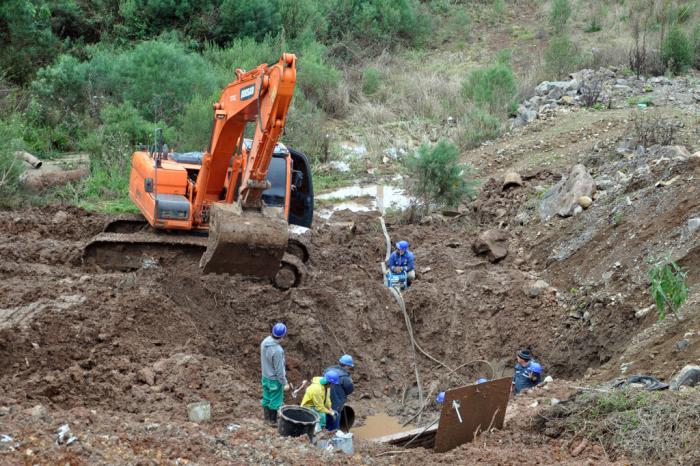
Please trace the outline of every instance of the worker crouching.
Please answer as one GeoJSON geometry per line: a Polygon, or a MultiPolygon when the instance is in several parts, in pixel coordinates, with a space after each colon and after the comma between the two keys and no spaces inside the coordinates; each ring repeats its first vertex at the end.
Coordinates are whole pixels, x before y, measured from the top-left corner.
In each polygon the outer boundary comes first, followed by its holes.
{"type": "Polygon", "coordinates": [[[516,395],[523,391],[537,386],[542,381],[542,367],[533,357],[529,349],[520,349],[516,355],[516,361],[512,383],[512,393],[516,395]]]}
{"type": "Polygon", "coordinates": [[[320,429],[326,428],[327,425],[334,426],[338,413],[332,410],[332,405],[330,389],[331,385],[339,383],[339,375],[336,371],[330,370],[321,377],[314,377],[311,384],[306,390],[300,406],[311,409],[319,414],[319,423],[320,429]]]}
{"type": "Polygon", "coordinates": [[[407,282],[408,287],[416,277],[414,265],[414,254],[409,249],[409,242],[403,240],[396,243],[396,250],[392,252],[387,262],[387,265],[390,271],[394,273],[401,273],[406,272],[407,282]]]}

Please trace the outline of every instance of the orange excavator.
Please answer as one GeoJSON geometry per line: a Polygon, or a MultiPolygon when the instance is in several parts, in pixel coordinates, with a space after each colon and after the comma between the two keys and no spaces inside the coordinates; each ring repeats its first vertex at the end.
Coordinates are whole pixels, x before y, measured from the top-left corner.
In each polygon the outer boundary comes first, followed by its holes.
{"type": "Polygon", "coordinates": [[[133,153],[128,194],[143,215],[118,218],[106,226],[104,231],[91,240],[84,249],[83,261],[107,269],[132,270],[176,263],[184,256],[198,259],[202,272],[241,274],[273,278],[273,284],[284,289],[299,285],[304,264],[308,258],[308,251],[301,241],[290,238],[289,224],[310,227],[313,214],[313,188],[309,161],[305,155],[278,142],[283,131],[296,80],[296,55],[284,53],[278,62],[270,66],[263,64],[247,72],[237,69],[235,80],[226,86],[214,108],[213,127],[209,147],[205,152],[178,153],[169,151],[158,135],[153,146],[133,153]],[[243,138],[246,132],[253,133],[252,139],[243,138]]]}

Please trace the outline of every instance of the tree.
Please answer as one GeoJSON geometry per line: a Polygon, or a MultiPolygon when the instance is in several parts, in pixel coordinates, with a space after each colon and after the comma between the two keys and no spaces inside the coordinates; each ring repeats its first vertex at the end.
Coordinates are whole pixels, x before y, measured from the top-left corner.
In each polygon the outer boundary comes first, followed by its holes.
{"type": "Polygon", "coordinates": [[[409,174],[408,181],[408,190],[426,211],[433,207],[446,206],[455,207],[464,199],[472,197],[476,194],[475,188],[476,182],[473,177],[474,171],[470,165],[459,163],[459,153],[457,147],[451,142],[447,140],[442,140],[432,147],[426,144],[421,145],[417,151],[409,156],[405,163],[409,174]]]}

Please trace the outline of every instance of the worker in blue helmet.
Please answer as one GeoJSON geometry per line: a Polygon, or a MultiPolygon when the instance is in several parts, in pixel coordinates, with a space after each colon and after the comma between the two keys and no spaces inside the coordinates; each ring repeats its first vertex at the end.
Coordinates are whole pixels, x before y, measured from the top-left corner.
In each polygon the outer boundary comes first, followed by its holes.
{"type": "Polygon", "coordinates": [[[284,395],[284,391],[289,391],[289,385],[286,377],[285,364],[285,356],[284,351],[280,343],[287,333],[287,329],[286,324],[278,322],[273,325],[270,335],[265,338],[260,344],[262,377],[261,381],[262,389],[262,397],[261,404],[263,408],[264,419],[271,425],[277,426],[277,412],[283,403],[284,395]]]}
{"type": "Polygon", "coordinates": [[[409,242],[402,240],[396,243],[396,250],[392,252],[387,262],[387,265],[392,272],[397,273],[407,272],[407,278],[408,282],[407,285],[416,278],[414,263],[414,254],[409,249],[409,242]]]}
{"type": "Polygon", "coordinates": [[[480,378],[476,380],[476,384],[480,384],[488,382],[488,379],[484,378],[480,378]]]}
{"type": "Polygon", "coordinates": [[[436,398],[436,402],[439,404],[440,404],[444,403],[445,397],[445,393],[446,392],[443,391],[439,392],[436,398]]]}
{"type": "Polygon", "coordinates": [[[542,374],[543,370],[541,364],[535,360],[530,350],[526,348],[522,348],[516,354],[516,361],[512,383],[512,393],[516,395],[523,391],[534,387],[540,383],[542,379],[542,374]]]}
{"type": "MultiPolygon", "coordinates": [[[[352,380],[351,373],[354,368],[354,362],[353,357],[349,354],[343,354],[338,360],[338,364],[329,366],[324,373],[332,370],[338,373],[339,377],[339,384],[331,384],[331,391],[332,409],[341,414],[347,401],[347,397],[354,392],[354,385],[352,380]]],[[[331,431],[339,428],[340,418],[336,417],[334,425],[329,425],[327,430],[331,431]]]]}

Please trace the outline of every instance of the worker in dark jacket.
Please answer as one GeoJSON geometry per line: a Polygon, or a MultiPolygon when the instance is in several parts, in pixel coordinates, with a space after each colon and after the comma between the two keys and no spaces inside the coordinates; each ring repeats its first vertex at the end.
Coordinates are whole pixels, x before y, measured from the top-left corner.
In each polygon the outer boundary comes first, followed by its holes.
{"type": "MultiPolygon", "coordinates": [[[[335,385],[331,385],[331,393],[332,409],[340,414],[345,406],[348,396],[353,393],[354,387],[350,372],[354,367],[352,355],[346,354],[339,358],[338,362],[339,364],[328,367],[325,372],[332,370],[336,371],[340,377],[339,384],[335,385]]],[[[334,425],[328,427],[329,432],[335,430],[339,427],[340,421],[340,415],[335,420],[334,425]]]]}
{"type": "Polygon", "coordinates": [[[416,279],[414,264],[414,254],[409,249],[409,242],[403,240],[396,243],[396,250],[392,252],[387,262],[387,266],[392,272],[397,273],[407,272],[407,279],[409,283],[416,279]]]}
{"type": "Polygon", "coordinates": [[[542,367],[533,357],[529,349],[520,349],[516,355],[516,361],[512,383],[512,393],[516,395],[522,391],[528,389],[533,388],[541,382],[542,367]]]}

